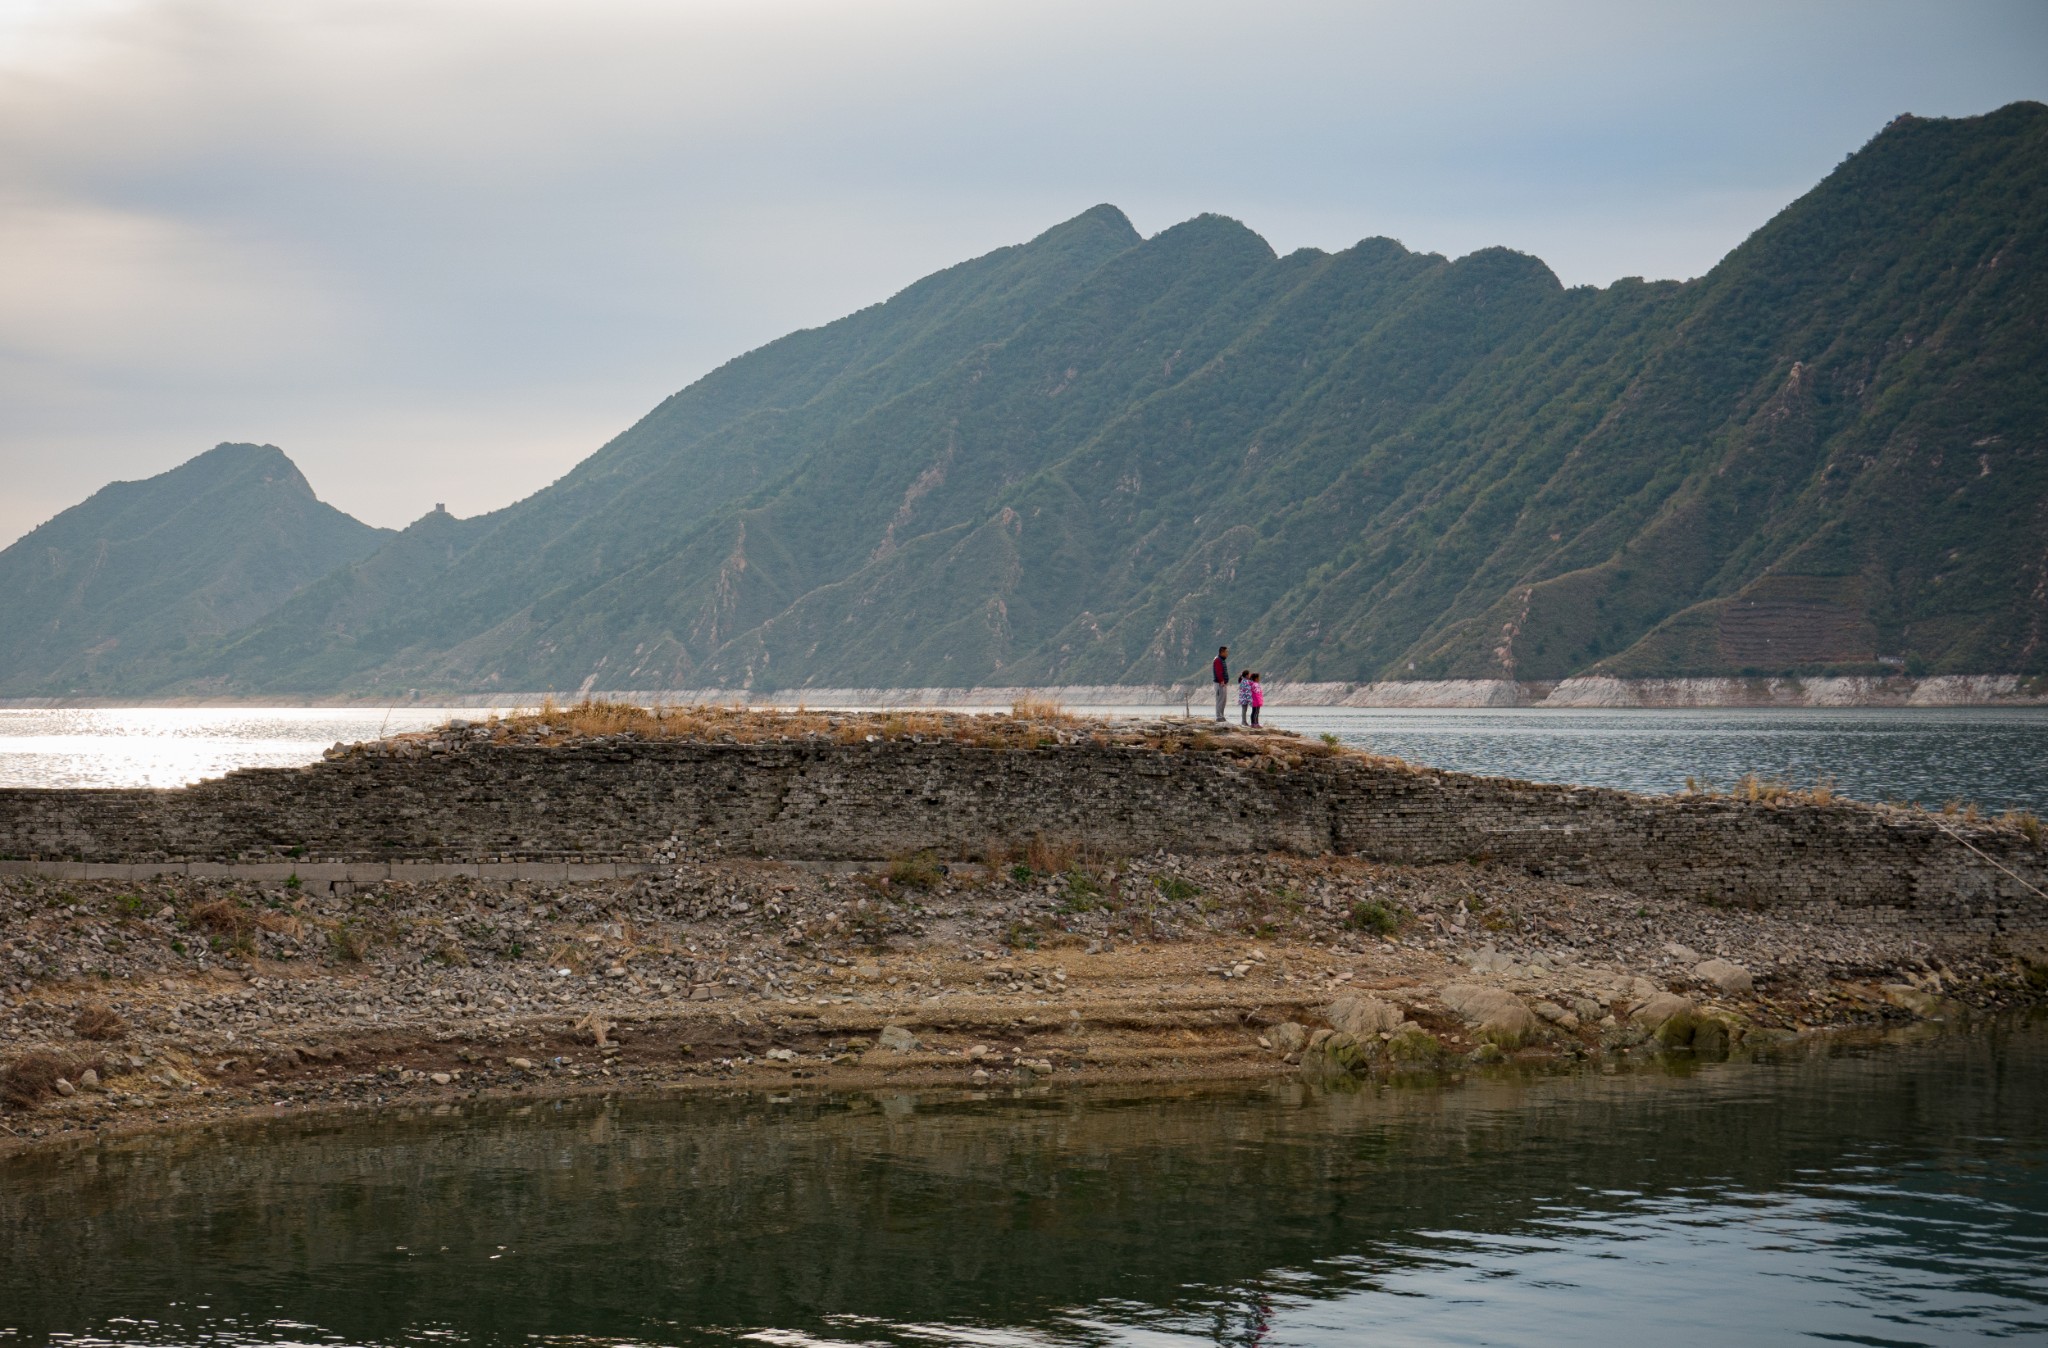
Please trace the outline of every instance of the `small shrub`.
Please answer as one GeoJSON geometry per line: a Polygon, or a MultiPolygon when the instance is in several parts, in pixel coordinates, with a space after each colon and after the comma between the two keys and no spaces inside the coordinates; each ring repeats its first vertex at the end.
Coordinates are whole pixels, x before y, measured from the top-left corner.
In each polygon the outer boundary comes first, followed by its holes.
{"type": "Polygon", "coordinates": [[[1068,872],[1063,907],[1067,912],[1085,912],[1099,906],[1103,892],[1101,885],[1086,871],[1076,868],[1068,872]]]}
{"type": "Polygon", "coordinates": [[[1200,888],[1186,878],[1178,876],[1154,875],[1153,880],[1154,887],[1163,898],[1173,902],[1184,902],[1198,897],[1201,893],[1200,888]]]}
{"type": "Polygon", "coordinates": [[[301,889],[303,883],[301,879],[295,872],[289,874],[284,883],[286,888],[293,890],[301,889]]]}
{"type": "Polygon", "coordinates": [[[943,877],[944,869],[930,850],[924,850],[907,857],[896,859],[889,864],[888,877],[892,884],[913,889],[928,890],[936,886],[943,877]]]}
{"type": "Polygon", "coordinates": [[[2000,822],[2020,832],[2033,845],[2038,847],[2042,844],[2043,832],[2042,822],[2032,811],[2020,810],[2009,810],[2001,817],[2000,822]]]}
{"type": "Polygon", "coordinates": [[[148,910],[148,902],[138,895],[121,895],[115,901],[118,908],[126,915],[138,917],[144,915],[148,910]]]}
{"type": "Polygon", "coordinates": [[[1009,876],[1013,883],[1021,886],[1031,884],[1034,878],[1034,872],[1030,866],[1022,863],[1011,866],[1009,876]]]}
{"type": "Polygon", "coordinates": [[[1522,923],[1519,915],[1507,909],[1493,909],[1480,914],[1478,919],[1480,927],[1491,933],[1506,933],[1520,931],[1522,923]]]}
{"type": "Polygon", "coordinates": [[[1341,743],[1340,736],[1332,732],[1322,732],[1319,737],[1321,743],[1332,749],[1340,748],[1341,743]]]}
{"type": "Polygon", "coordinates": [[[1774,804],[1793,796],[1796,792],[1781,779],[1764,779],[1753,773],[1748,773],[1737,782],[1731,794],[1737,798],[1753,803],[1774,804]]]}
{"type": "Polygon", "coordinates": [[[1034,837],[1026,847],[1025,860],[1034,872],[1045,875],[1056,875],[1072,869],[1080,862],[1079,849],[1074,844],[1034,837]]]}
{"type": "Polygon", "coordinates": [[[1012,717],[1019,720],[1069,722],[1075,718],[1055,699],[1033,696],[1027,696],[1014,701],[1011,710],[1012,717]]]}
{"type": "Polygon", "coordinates": [[[1404,911],[1397,907],[1378,900],[1366,900],[1353,906],[1348,916],[1346,925],[1352,928],[1382,936],[1392,935],[1400,929],[1405,915],[1404,911]]]}
{"type": "Polygon", "coordinates": [[[255,917],[249,909],[233,898],[221,897],[200,904],[191,911],[190,918],[194,926],[211,934],[232,939],[252,935],[255,927],[255,917]]]}
{"type": "Polygon", "coordinates": [[[81,1038],[97,1041],[112,1041],[124,1037],[128,1028],[124,1019],[110,1008],[102,1004],[90,1004],[80,1009],[73,1023],[73,1031],[81,1038]]]}
{"type": "Polygon", "coordinates": [[[343,963],[360,963],[367,957],[369,945],[367,935],[358,927],[345,923],[329,929],[329,946],[335,958],[343,963]]]}
{"type": "Polygon", "coordinates": [[[56,1082],[74,1070],[67,1060],[48,1053],[30,1053],[19,1059],[0,1075],[0,1101],[16,1109],[31,1109],[55,1092],[56,1082]]]}

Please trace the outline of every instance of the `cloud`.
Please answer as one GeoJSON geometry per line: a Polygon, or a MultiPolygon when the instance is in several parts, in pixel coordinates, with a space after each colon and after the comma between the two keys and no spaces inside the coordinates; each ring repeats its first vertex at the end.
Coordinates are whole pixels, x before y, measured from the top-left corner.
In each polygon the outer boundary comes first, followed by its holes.
{"type": "Polygon", "coordinates": [[[1897,112],[1965,114],[2048,91],[2048,10],[2036,4],[1578,5],[1156,2],[939,3],[931,0],[87,0],[0,0],[0,461],[18,489],[0,503],[0,539],[114,477],[158,472],[221,438],[271,439],[300,460],[322,493],[379,524],[403,523],[437,499],[481,510],[543,485],[675,387],[741,350],[886,296],[923,273],[1013,240],[1106,199],[1152,231],[1207,209],[1238,215],[1283,250],[1383,234],[1451,255],[1500,242],[1541,255],[1569,283],[1701,272],[1897,112]]]}

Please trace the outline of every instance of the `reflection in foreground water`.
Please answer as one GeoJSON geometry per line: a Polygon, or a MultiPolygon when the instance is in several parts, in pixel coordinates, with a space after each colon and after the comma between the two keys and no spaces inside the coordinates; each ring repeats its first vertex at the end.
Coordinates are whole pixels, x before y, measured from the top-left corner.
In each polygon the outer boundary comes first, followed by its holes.
{"type": "Polygon", "coordinates": [[[1080,1094],[620,1100],[296,1124],[136,1141],[0,1164],[0,1342],[456,1342],[1076,1343],[1696,1343],[1823,1338],[1864,1344],[2048,1335],[2048,1027],[2036,1025],[1752,1063],[1324,1094],[1295,1085],[1080,1094]]]}

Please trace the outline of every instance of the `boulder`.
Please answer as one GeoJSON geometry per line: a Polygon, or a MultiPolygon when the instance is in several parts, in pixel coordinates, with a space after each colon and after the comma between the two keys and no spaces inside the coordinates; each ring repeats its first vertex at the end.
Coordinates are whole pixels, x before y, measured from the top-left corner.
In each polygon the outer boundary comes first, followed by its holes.
{"type": "Polygon", "coordinates": [[[1710,958],[1695,964],[1693,971],[1696,978],[1713,986],[1725,996],[1748,996],[1754,992],[1754,980],[1750,972],[1742,966],[1721,958],[1710,958]]]}
{"type": "Polygon", "coordinates": [[[1394,1005],[1379,998],[1347,993],[1320,1011],[1334,1029],[1362,1040],[1396,1028],[1405,1018],[1394,1005]]]}
{"type": "Polygon", "coordinates": [[[915,1052],[922,1047],[921,1043],[911,1031],[904,1027],[890,1024],[882,1029],[879,1036],[879,1047],[901,1053],[915,1052]]]}
{"type": "Polygon", "coordinates": [[[1513,1034],[1525,1034],[1537,1028],[1538,1019],[1520,999],[1503,989],[1481,985],[1453,984],[1441,989],[1439,998],[1447,1008],[1478,1029],[1513,1034]]]}
{"type": "Polygon", "coordinates": [[[1298,1022],[1288,1021],[1275,1026],[1270,1032],[1270,1038],[1275,1051],[1284,1056],[1300,1052],[1306,1045],[1308,1038],[1308,1030],[1298,1022]]]}
{"type": "MultiPolygon", "coordinates": [[[[1342,1031],[1319,1031],[1310,1041],[1310,1048],[1301,1055],[1301,1071],[1308,1079],[1338,1077],[1362,1073],[1370,1066],[1371,1051],[1365,1043],[1342,1031]]],[[[1379,1041],[1375,1038],[1370,1041],[1371,1049],[1377,1049],[1379,1041]]]]}
{"type": "Polygon", "coordinates": [[[1889,1003],[1922,1018],[1937,1019],[1946,1017],[1953,1009],[1948,999],[1904,983],[1883,984],[1881,990],[1889,1003]]]}
{"type": "Polygon", "coordinates": [[[1695,1006],[1690,999],[1673,993],[1661,991],[1653,994],[1632,1010],[1629,1019],[1654,1031],[1675,1016],[1692,1014],[1695,1006]]]}
{"type": "Polygon", "coordinates": [[[1512,968],[1514,963],[1511,957],[1502,955],[1493,944],[1489,943],[1473,951],[1466,952],[1462,957],[1471,969],[1476,973],[1504,972],[1512,968]]]}
{"type": "Polygon", "coordinates": [[[1395,1063],[1431,1065],[1443,1060],[1446,1052],[1440,1041],[1426,1030],[1412,1022],[1404,1022],[1384,1047],[1384,1055],[1395,1063]]]}
{"type": "Polygon", "coordinates": [[[1532,1004],[1533,1011],[1544,1020],[1568,1031],[1579,1029],[1580,1019],[1574,1012],[1547,1000],[1540,999],[1532,1004]]]}

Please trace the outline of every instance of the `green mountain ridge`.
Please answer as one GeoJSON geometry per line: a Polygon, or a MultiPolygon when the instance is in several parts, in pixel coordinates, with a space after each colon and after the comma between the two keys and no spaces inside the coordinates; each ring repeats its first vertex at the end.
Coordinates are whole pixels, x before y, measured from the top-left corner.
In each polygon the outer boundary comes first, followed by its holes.
{"type": "Polygon", "coordinates": [[[247,626],[337,567],[370,555],[391,536],[319,501],[297,468],[276,446],[225,443],[149,480],[112,483],[0,551],[0,687],[40,690],[87,687],[138,688],[160,682],[192,646],[247,626]]]}
{"type": "Polygon", "coordinates": [[[1497,247],[1452,260],[1381,239],[1281,256],[1237,221],[1206,215],[1142,239],[1115,207],[1099,206],[1029,242],[936,273],[884,303],[741,356],[669,399],[554,485],[505,510],[464,522],[432,515],[218,641],[192,649],[122,691],[320,694],[404,690],[1158,683],[1197,676],[1219,642],[1274,677],[1337,680],[1849,673],[2048,673],[2048,107],[2019,103],[1975,119],[1900,118],[1698,280],[1565,288],[1538,259],[1497,247]]]}

